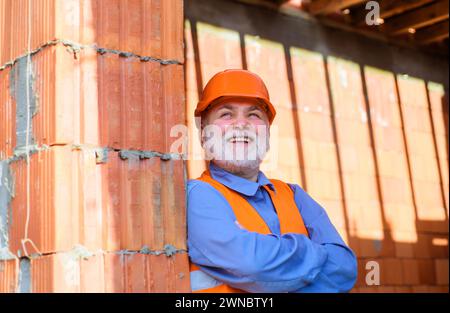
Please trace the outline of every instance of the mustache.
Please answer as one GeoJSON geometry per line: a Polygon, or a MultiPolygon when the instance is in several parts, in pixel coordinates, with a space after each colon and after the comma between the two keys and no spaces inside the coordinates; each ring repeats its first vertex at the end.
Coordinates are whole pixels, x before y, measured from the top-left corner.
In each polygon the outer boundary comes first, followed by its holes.
{"type": "Polygon", "coordinates": [[[246,130],[229,130],[223,135],[223,139],[226,143],[227,142],[234,140],[240,140],[248,142],[252,142],[256,141],[257,137],[256,133],[254,131],[246,130]]]}

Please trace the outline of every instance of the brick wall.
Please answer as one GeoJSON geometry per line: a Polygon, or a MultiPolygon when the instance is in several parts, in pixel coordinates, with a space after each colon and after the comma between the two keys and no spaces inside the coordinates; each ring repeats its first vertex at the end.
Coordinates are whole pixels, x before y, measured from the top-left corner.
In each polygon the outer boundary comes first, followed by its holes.
{"type": "Polygon", "coordinates": [[[170,129],[174,124],[184,123],[183,32],[183,3],[179,0],[3,0],[0,4],[0,34],[0,215],[0,292],[169,292],[190,291],[185,236],[184,163],[178,155],[168,153],[171,142],[170,129]],[[31,152],[28,163],[26,156],[27,146],[31,152]],[[30,118],[27,129],[27,105],[30,118]]]}

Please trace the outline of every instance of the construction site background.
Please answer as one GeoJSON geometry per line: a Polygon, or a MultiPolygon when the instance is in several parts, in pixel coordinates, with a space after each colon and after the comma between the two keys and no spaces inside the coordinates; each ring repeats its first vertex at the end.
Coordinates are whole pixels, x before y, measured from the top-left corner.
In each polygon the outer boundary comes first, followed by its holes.
{"type": "Polygon", "coordinates": [[[448,189],[448,60],[439,56],[378,41],[358,34],[324,26],[315,20],[285,15],[267,8],[227,0],[0,0],[0,292],[190,292],[188,256],[186,249],[186,180],[200,175],[206,163],[193,157],[202,153],[193,114],[200,92],[215,72],[228,68],[244,68],[259,74],[266,83],[277,113],[271,134],[271,151],[262,168],[267,176],[298,184],[326,209],[333,223],[358,257],[358,282],[352,292],[448,292],[448,189]],[[176,125],[187,125],[189,138],[188,160],[170,147],[181,137],[172,129],[176,125]],[[379,285],[367,285],[366,277],[371,260],[378,263],[381,277],[379,285]]]}

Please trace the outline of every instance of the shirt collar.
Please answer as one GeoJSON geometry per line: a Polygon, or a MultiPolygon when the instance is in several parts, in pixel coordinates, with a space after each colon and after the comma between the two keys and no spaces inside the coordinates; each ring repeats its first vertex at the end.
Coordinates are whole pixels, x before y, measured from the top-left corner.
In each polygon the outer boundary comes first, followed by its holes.
{"type": "Polygon", "coordinates": [[[268,185],[274,192],[275,190],[273,185],[263,172],[259,171],[258,176],[257,183],[244,178],[235,175],[217,166],[210,162],[209,167],[211,177],[227,187],[231,189],[247,196],[254,196],[260,186],[268,185]]]}

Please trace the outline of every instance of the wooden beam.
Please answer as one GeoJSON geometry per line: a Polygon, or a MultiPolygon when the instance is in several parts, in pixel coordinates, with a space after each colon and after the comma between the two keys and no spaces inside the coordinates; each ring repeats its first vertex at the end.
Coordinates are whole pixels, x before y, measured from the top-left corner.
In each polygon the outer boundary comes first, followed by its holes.
{"type": "Polygon", "coordinates": [[[277,5],[282,5],[290,0],[266,0],[264,1],[275,3],[277,5]]]}
{"type": "Polygon", "coordinates": [[[423,44],[428,44],[448,38],[449,34],[449,20],[447,19],[446,21],[438,23],[428,27],[418,30],[414,35],[414,39],[420,44],[425,45],[423,44]]]}
{"type": "MultiPolygon", "coordinates": [[[[380,17],[384,19],[395,15],[400,14],[406,11],[414,9],[432,2],[434,0],[398,0],[394,1],[390,0],[379,0],[380,8],[380,17]]],[[[352,23],[356,25],[361,25],[365,23],[366,15],[368,14],[368,10],[365,9],[365,5],[351,10],[351,14],[352,23]]]]}
{"type": "Polygon", "coordinates": [[[352,6],[366,2],[368,0],[313,0],[309,5],[309,12],[314,15],[323,15],[336,12],[352,6]]]}
{"type": "Polygon", "coordinates": [[[392,18],[387,20],[386,23],[380,26],[381,30],[389,35],[395,35],[407,32],[409,28],[419,28],[434,24],[440,21],[447,19],[449,15],[449,0],[440,0],[436,2],[422,8],[416,9],[392,18]]]}

